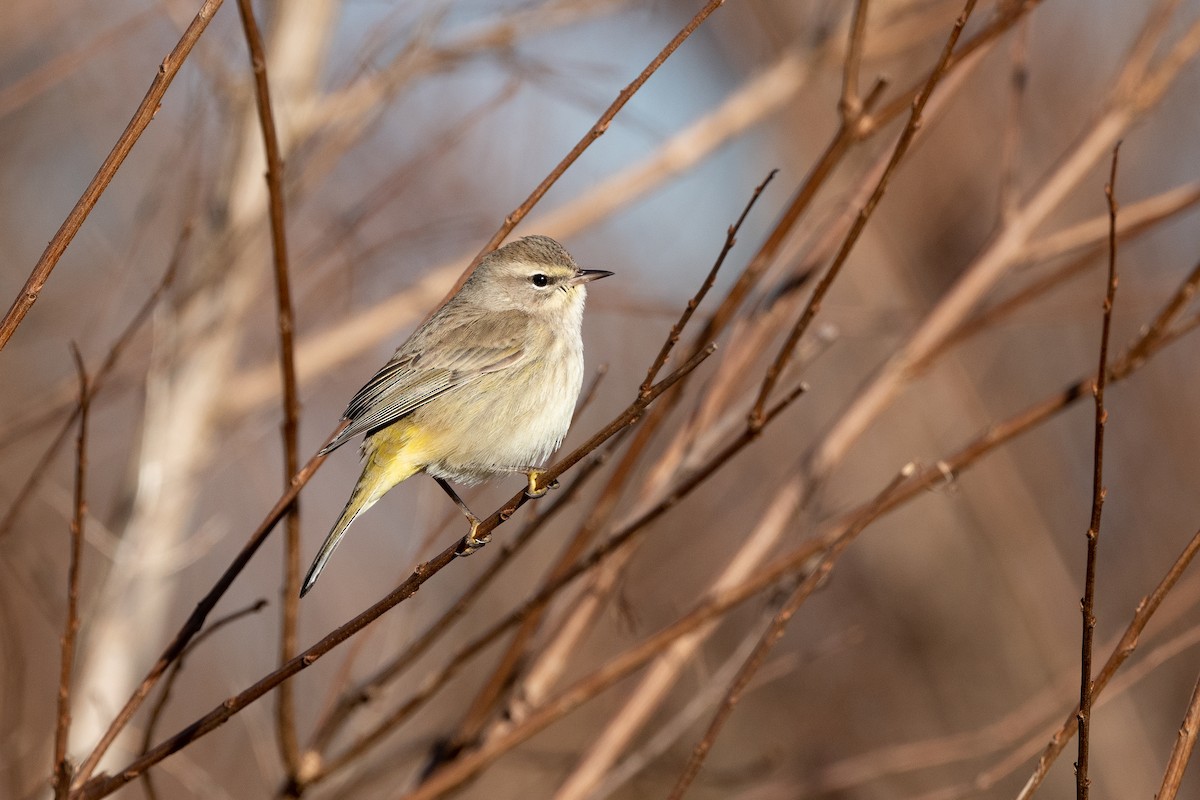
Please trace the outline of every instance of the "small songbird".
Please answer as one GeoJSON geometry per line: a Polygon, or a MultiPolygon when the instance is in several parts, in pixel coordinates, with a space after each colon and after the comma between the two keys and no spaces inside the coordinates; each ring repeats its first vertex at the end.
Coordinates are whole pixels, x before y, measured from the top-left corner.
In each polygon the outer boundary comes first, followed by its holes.
{"type": "Polygon", "coordinates": [[[561,445],[570,424],[584,374],[581,326],[587,283],[613,274],[604,270],[581,270],[559,242],[544,236],[528,236],[501,247],[484,258],[458,292],[403,343],[391,359],[351,400],[342,418],[351,422],[321,453],[329,453],[363,432],[364,468],[337,523],[332,528],[302,583],[301,596],[309,592],[352,522],[397,484],[422,471],[433,477],[472,523],[463,555],[489,541],[476,535],[479,522],[447,482],[471,485],[505,473],[526,473],[531,492],[536,485],[537,469],[561,445]]]}

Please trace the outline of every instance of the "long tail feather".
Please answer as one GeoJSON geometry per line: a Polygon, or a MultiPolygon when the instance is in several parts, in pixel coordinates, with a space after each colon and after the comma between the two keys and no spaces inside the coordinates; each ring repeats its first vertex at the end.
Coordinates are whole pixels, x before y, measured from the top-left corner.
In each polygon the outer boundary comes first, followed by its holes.
{"type": "Polygon", "coordinates": [[[329,533],[308,571],[301,586],[300,597],[304,597],[311,590],[332,554],[357,516],[369,508],[377,499],[363,484],[361,478],[353,491],[340,517],[329,533]]]}

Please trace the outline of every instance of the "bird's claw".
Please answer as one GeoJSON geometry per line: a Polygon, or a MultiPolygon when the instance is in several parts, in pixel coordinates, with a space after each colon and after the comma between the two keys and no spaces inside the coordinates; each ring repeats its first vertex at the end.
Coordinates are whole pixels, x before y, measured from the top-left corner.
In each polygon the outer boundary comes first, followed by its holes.
{"type": "Polygon", "coordinates": [[[491,537],[490,533],[479,535],[478,530],[480,526],[480,521],[476,519],[471,521],[471,528],[464,540],[463,544],[456,554],[463,557],[471,555],[479,549],[491,541],[491,537]]]}
{"type": "Polygon", "coordinates": [[[559,486],[557,479],[553,480],[547,485],[540,488],[537,487],[537,482],[543,473],[536,471],[532,471],[527,474],[528,480],[528,485],[525,492],[526,496],[532,499],[536,499],[545,495],[549,490],[558,488],[559,486]]]}

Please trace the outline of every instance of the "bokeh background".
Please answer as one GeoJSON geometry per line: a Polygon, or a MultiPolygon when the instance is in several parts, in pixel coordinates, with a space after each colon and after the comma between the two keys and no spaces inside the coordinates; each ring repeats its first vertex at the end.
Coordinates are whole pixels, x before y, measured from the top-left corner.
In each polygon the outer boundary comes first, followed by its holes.
{"type": "MultiPolygon", "coordinates": [[[[1172,208],[1120,243],[1112,347],[1118,355],[1174,292],[1200,253],[1200,112],[1195,36],[1200,3],[981,2],[964,37],[1007,12],[1021,19],[946,81],[917,139],[821,309],[787,381],[811,387],[763,436],[649,528],[639,548],[600,590],[584,581],[557,597],[490,723],[495,732],[591,587],[602,599],[552,684],[560,688],[681,616],[709,588],[787,486],[802,486],[806,500],[780,528],[780,550],[827,531],[846,511],[874,496],[907,461],[933,465],[982,431],[1095,371],[1105,282],[1105,196],[1112,142],[1122,138],[1116,192],[1124,213],[1146,199],[1172,208]],[[1078,269],[906,379],[864,430],[834,453],[830,442],[886,364],[1017,219],[1032,225],[975,308],[991,307],[1078,258],[1078,269]],[[1148,71],[1122,84],[1141,36],[1151,42],[1148,71]],[[1070,178],[1063,171],[1101,132],[1110,139],[1070,178]],[[1150,84],[1170,53],[1179,57],[1160,93],[1150,84]],[[1062,188],[1044,209],[1025,213],[1049,189],[1062,188]]],[[[245,41],[234,4],[225,3],[189,58],[152,123],[74,241],[0,361],[0,797],[47,797],[74,474],[73,428],[50,450],[76,406],[72,342],[94,372],[173,267],[161,297],[127,338],[93,403],[71,754],[81,758],[283,487],[278,363],[262,149],[245,41]]],[[[439,301],[485,241],[701,4],[693,2],[291,0],[257,4],[284,153],[304,459],[321,445],[354,391],[439,301]]],[[[689,795],[698,799],[1015,797],[1045,742],[1078,698],[1080,600],[1091,493],[1094,407],[1085,398],[868,527],[795,619],[722,733],[689,795]]],[[[625,407],[686,300],[696,290],[753,190],[774,167],[780,171],[747,220],[713,294],[728,291],[836,130],[851,4],[842,0],[737,0],[716,11],[645,86],[515,231],[559,237],[582,265],[617,273],[592,289],[584,331],[589,369],[608,368],[566,445],[579,443],[625,407]]],[[[8,0],[0,6],[0,297],[7,304],[121,131],[198,2],[8,0]]],[[[1096,635],[1098,663],[1200,524],[1200,349],[1185,335],[1110,389],[1096,635]]],[[[687,656],[616,761],[584,781],[580,768],[640,680],[626,680],[494,763],[460,797],[665,797],[738,664],[780,599],[768,593],[736,609],[687,656]]],[[[744,415],[763,369],[814,283],[797,278],[823,266],[892,148],[903,119],[852,147],[780,250],[711,364],[703,365],[599,536],[617,529],[687,418],[720,388],[744,415]],[[737,381],[716,366],[781,305],[737,381]]],[[[1200,579],[1185,574],[1093,716],[1092,798],[1150,797],[1157,788],[1200,667],[1200,579]]],[[[431,480],[408,481],[361,519],[300,611],[299,645],[306,646],[386,593],[420,561],[461,535],[454,511],[431,480]]],[[[157,742],[271,670],[278,662],[283,554],[277,534],[223,599],[218,616],[266,597],[268,608],[230,624],[190,654],[157,725],[157,742]]],[[[285,781],[269,696],[153,770],[159,797],[274,797],[285,781]]],[[[496,545],[446,571],[365,633],[293,680],[301,743],[336,692],[395,656],[487,569],[496,545]]],[[[415,785],[436,741],[453,733],[503,649],[491,647],[406,725],[304,795],[396,798],[415,785]]],[[[599,494],[603,474],[477,599],[476,608],[342,734],[333,751],[394,707],[470,638],[529,597],[599,494]]],[[[929,73],[961,4],[940,0],[869,2],[859,84],[886,78],[884,105],[929,73]]],[[[332,456],[300,497],[305,565],[340,509],[359,467],[349,447],[332,456]]],[[[1073,792],[1073,742],[1052,769],[1044,796],[1073,792]]],[[[520,487],[503,480],[467,495],[473,508],[492,510],[520,487]]],[[[116,769],[140,749],[144,711],[103,766],[116,769]]],[[[495,537],[513,536],[529,507],[495,537]]]]}

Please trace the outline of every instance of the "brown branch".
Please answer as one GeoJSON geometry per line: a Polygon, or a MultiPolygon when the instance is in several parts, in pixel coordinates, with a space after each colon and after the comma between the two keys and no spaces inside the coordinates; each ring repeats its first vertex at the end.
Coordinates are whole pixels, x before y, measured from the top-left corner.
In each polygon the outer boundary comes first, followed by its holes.
{"type": "Polygon", "coordinates": [[[859,74],[866,28],[868,0],[856,0],[852,14],[851,27],[847,51],[843,66],[843,81],[839,109],[843,120],[857,120],[863,112],[863,103],[858,90],[859,74]]]}
{"type": "Polygon", "coordinates": [[[79,47],[74,47],[42,64],[21,77],[0,88],[0,118],[5,117],[60,83],[81,67],[92,62],[100,53],[124,39],[158,15],[160,8],[152,6],[132,15],[79,47]]]}
{"type": "MultiPolygon", "coordinates": [[[[964,27],[974,8],[976,0],[967,0],[949,35],[938,59],[913,103],[909,119],[898,139],[891,156],[872,193],[858,214],[833,261],[819,281],[806,305],[766,373],[759,390],[750,418],[752,424],[760,424],[767,401],[794,352],[797,344],[820,309],[824,298],[839,274],[867,223],[885,192],[891,177],[906,153],[922,122],[922,113],[939,82],[949,69],[951,55],[964,27]]],[[[852,120],[856,127],[859,120],[852,120]]]]}
{"type": "MultiPolygon", "coordinates": [[[[257,110],[263,137],[267,168],[266,175],[276,294],[279,355],[282,383],[284,470],[285,487],[299,467],[298,440],[299,407],[294,356],[294,317],[290,286],[283,181],[283,164],[271,102],[263,39],[254,16],[250,0],[237,0],[254,79],[257,110]]],[[[284,544],[284,576],[279,664],[285,664],[295,654],[298,611],[300,563],[300,515],[298,498],[288,508],[284,544]]],[[[282,759],[289,775],[295,776],[299,769],[300,749],[296,731],[294,695],[290,683],[279,688],[276,710],[276,731],[282,759]]]]}
{"type": "Polygon", "coordinates": [[[704,735],[698,743],[669,796],[669,800],[681,800],[698,773],[708,753],[751,681],[783,634],[787,625],[800,607],[826,579],[840,556],[849,545],[866,527],[883,513],[889,496],[914,474],[916,466],[910,463],[901,469],[897,475],[858,516],[826,549],[819,562],[798,584],[781,606],[731,683],[704,735]]]}
{"type": "Polygon", "coordinates": [[[1173,800],[1177,795],[1182,779],[1196,742],[1197,733],[1200,729],[1200,678],[1196,683],[1182,724],[1178,732],[1178,736],[1167,765],[1159,792],[1155,796],[1155,800],[1173,800]]]}
{"type": "MultiPolygon", "coordinates": [[[[1117,644],[1093,681],[1093,697],[1099,696],[1117,671],[1136,650],[1142,632],[1150,620],[1200,551],[1200,531],[1198,529],[1152,592],[1140,600],[1131,619],[1117,644]]],[[[1075,707],[1052,737],[1044,749],[1033,772],[1018,796],[1018,800],[1029,800],[1047,775],[1050,767],[1075,733],[1078,722],[1079,707],[1075,707]]]]}
{"type": "Polygon", "coordinates": [[[591,128],[559,163],[520,205],[506,216],[502,225],[471,262],[448,293],[446,299],[453,296],[461,287],[475,267],[484,256],[496,248],[588,147],[607,131],[612,121],[618,113],[650,77],[714,11],[724,4],[725,0],[709,0],[704,6],[655,57],[630,84],[624,88],[591,128]]]}
{"type": "MultiPolygon", "coordinates": [[[[174,281],[186,250],[186,245],[190,238],[193,224],[189,221],[182,229],[167,268],[155,289],[143,303],[111,346],[105,358],[89,382],[89,402],[105,383],[134,337],[150,318],[151,313],[174,281]]],[[[75,404],[70,416],[63,424],[34,466],[30,470],[25,480],[0,521],[0,540],[11,531],[20,511],[36,489],[79,416],[79,405],[75,404]]]]}
{"type": "MultiPolygon", "coordinates": [[[[132,762],[115,775],[101,775],[84,783],[78,778],[75,787],[81,798],[96,798],[108,795],[135,778],[144,770],[220,726],[235,714],[286,680],[309,666],[392,608],[410,597],[430,578],[451,563],[466,545],[465,535],[428,562],[419,565],[403,583],[381,600],[239,694],[229,698],[207,714],[132,762]]],[[[325,457],[317,455],[302,471],[242,552],[199,606],[106,734],[103,743],[106,747],[125,724],[170,662],[175,659],[204,617],[253,554],[271,528],[283,515],[303,484],[325,457]]],[[[547,486],[622,430],[636,423],[655,399],[696,368],[716,349],[710,345],[657,383],[649,396],[639,396],[624,412],[573,452],[541,472],[540,486],[547,486]]],[[[522,490],[497,511],[479,523],[476,534],[486,536],[511,517],[529,498],[526,490],[522,490]]],[[[98,761],[99,746],[88,761],[98,761]]]]}
{"type": "Polygon", "coordinates": [[[1103,306],[1103,319],[1098,370],[1094,388],[1095,411],[1093,460],[1094,466],[1090,525],[1086,533],[1087,547],[1084,596],[1081,602],[1082,632],[1080,684],[1078,755],[1076,766],[1076,800],[1088,800],[1090,782],[1088,776],[1091,710],[1092,706],[1092,655],[1094,631],[1096,622],[1094,614],[1096,566],[1102,508],[1107,493],[1103,485],[1103,452],[1107,412],[1104,405],[1104,392],[1108,376],[1108,353],[1113,305],[1117,286],[1116,261],[1116,233],[1117,203],[1115,199],[1115,184],[1120,142],[1113,147],[1109,182],[1105,189],[1110,218],[1108,275],[1106,295],[1103,306]]]}
{"type": "MultiPolygon", "coordinates": [[[[186,658],[202,643],[222,628],[246,616],[256,613],[268,605],[266,598],[261,598],[251,605],[233,612],[216,620],[199,633],[188,645],[178,659],[172,664],[169,672],[164,680],[160,694],[150,711],[143,733],[141,747],[143,753],[150,748],[159,721],[169,701],[173,687],[184,666],[186,658]]],[[[147,793],[152,800],[157,797],[152,781],[151,772],[148,770],[141,775],[147,793]]]]}
{"type": "Polygon", "coordinates": [[[39,296],[52,271],[133,147],[155,115],[165,93],[188,55],[221,4],[223,0],[204,0],[199,10],[172,51],[164,59],[146,94],[130,121],[96,174],[39,259],[21,291],[0,323],[0,351],[4,347],[39,296]]]}
{"type": "Polygon", "coordinates": [[[73,514],[70,525],[70,542],[67,581],[67,614],[62,638],[57,713],[54,742],[53,783],[56,800],[67,800],[71,784],[72,769],[67,752],[71,715],[70,699],[71,677],[74,660],[76,640],[80,623],[78,610],[79,578],[86,511],[86,487],[88,416],[91,394],[89,378],[78,348],[72,344],[71,350],[79,381],[79,429],[77,441],[73,514]]]}
{"type": "Polygon", "coordinates": [[[671,352],[694,313],[714,284],[717,276],[727,256],[736,243],[737,233],[763,191],[778,173],[778,169],[772,169],[766,177],[755,189],[739,217],[727,230],[726,238],[717,258],[699,289],[687,303],[677,322],[672,327],[658,354],[649,368],[639,391],[643,393],[648,391],[658,373],[665,364],[671,352]]]}
{"type": "Polygon", "coordinates": [[[1001,144],[1000,167],[999,209],[1001,224],[1009,224],[1015,215],[1018,207],[1017,154],[1021,138],[1022,112],[1029,75],[1029,26],[1026,21],[1018,29],[1012,40],[1010,52],[1010,63],[1008,105],[1005,117],[1005,125],[1001,144]]]}

